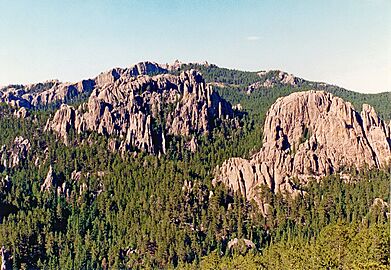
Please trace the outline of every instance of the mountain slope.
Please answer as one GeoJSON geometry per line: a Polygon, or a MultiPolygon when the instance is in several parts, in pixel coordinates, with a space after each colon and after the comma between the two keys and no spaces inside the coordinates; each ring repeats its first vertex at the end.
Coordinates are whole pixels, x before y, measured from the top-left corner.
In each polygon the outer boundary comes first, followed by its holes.
{"type": "Polygon", "coordinates": [[[253,100],[266,99],[271,99],[262,102],[267,102],[266,110],[273,104],[277,97],[284,96],[296,91],[318,90],[327,91],[352,103],[355,108],[361,108],[364,103],[369,104],[374,107],[380,117],[387,121],[391,121],[391,92],[387,92],[374,94],[365,94],[352,91],[333,85],[322,82],[316,82],[303,79],[283,71],[276,70],[255,72],[244,71],[222,68],[212,64],[181,64],[179,70],[195,69],[201,71],[207,83],[213,83],[222,96],[233,104],[238,103],[250,103],[248,107],[243,108],[247,110],[256,110],[253,100]]]}

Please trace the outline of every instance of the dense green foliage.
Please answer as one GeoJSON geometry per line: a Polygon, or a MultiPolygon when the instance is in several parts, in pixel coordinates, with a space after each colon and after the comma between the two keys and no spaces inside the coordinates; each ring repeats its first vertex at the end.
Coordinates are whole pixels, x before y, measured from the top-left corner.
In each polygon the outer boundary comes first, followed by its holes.
{"type": "Polygon", "coordinates": [[[284,96],[297,91],[304,91],[313,89],[318,90],[324,90],[342,98],[347,101],[351,102],[359,112],[362,108],[362,104],[366,103],[374,107],[377,113],[385,120],[391,120],[391,92],[386,92],[374,94],[365,94],[352,91],[336,86],[317,82],[305,81],[298,87],[285,87],[281,85],[271,88],[260,88],[256,90],[248,97],[247,90],[249,85],[255,82],[264,80],[271,76],[275,76],[279,71],[272,71],[268,73],[266,77],[260,78],[257,74],[257,72],[241,71],[223,68],[213,65],[187,64],[182,67],[182,70],[187,70],[192,68],[200,71],[207,82],[220,83],[224,85],[219,87],[219,92],[233,104],[241,103],[245,110],[253,110],[255,106],[262,110],[261,114],[279,97],[284,96]],[[252,103],[249,107],[241,102],[252,103]]]}
{"type": "MultiPolygon", "coordinates": [[[[229,157],[237,156],[246,157],[261,147],[262,125],[267,108],[279,97],[298,90],[282,86],[254,91],[250,96],[244,91],[249,84],[257,80],[257,74],[218,68],[212,65],[201,70],[208,81],[222,82],[227,85],[217,88],[221,95],[233,104],[241,103],[243,109],[239,127],[233,128],[226,122],[221,123],[207,136],[198,137],[199,149],[194,154],[185,147],[188,138],[168,136],[169,145],[167,154],[159,157],[138,152],[130,153],[112,153],[107,149],[108,138],[94,134],[70,135],[71,146],[66,146],[43,128],[51,112],[50,108],[34,111],[29,118],[16,120],[8,106],[0,105],[0,145],[10,145],[16,136],[22,136],[31,142],[31,150],[19,166],[11,169],[0,166],[0,244],[5,246],[13,255],[12,264],[15,269],[146,269],[150,268],[221,269],[384,269],[389,265],[389,209],[373,203],[376,198],[389,202],[390,173],[377,170],[349,171],[353,179],[346,183],[335,174],[318,182],[314,181],[300,187],[301,193],[295,197],[273,194],[267,187],[260,189],[260,193],[270,206],[267,216],[262,216],[255,204],[246,201],[238,194],[232,194],[222,185],[212,186],[213,170],[229,157]],[[50,165],[54,169],[55,184],[49,191],[40,191],[50,165]],[[256,248],[249,251],[241,242],[231,250],[227,246],[229,241],[234,238],[251,240],[256,248]],[[81,171],[80,179],[71,179],[73,171],[81,171]]],[[[338,93],[356,104],[367,102],[384,110],[388,108],[378,95],[371,96],[342,91],[338,93]]]]}
{"type": "Polygon", "coordinates": [[[349,224],[341,222],[324,227],[317,238],[308,239],[302,238],[297,238],[289,239],[272,244],[264,249],[261,254],[249,253],[245,255],[239,254],[234,254],[231,256],[220,257],[214,252],[206,257],[202,258],[200,265],[202,269],[244,269],[248,270],[257,269],[353,269],[361,270],[366,269],[383,270],[389,269],[389,226],[374,224],[367,227],[357,223],[353,223],[349,224]]]}
{"type": "Polygon", "coordinates": [[[247,86],[259,80],[259,77],[256,72],[250,72],[237,70],[233,70],[225,68],[221,68],[213,64],[209,65],[195,64],[186,64],[181,67],[181,70],[195,69],[201,72],[204,78],[208,82],[214,82],[226,84],[233,86],[235,86],[247,88],[247,86]]]}

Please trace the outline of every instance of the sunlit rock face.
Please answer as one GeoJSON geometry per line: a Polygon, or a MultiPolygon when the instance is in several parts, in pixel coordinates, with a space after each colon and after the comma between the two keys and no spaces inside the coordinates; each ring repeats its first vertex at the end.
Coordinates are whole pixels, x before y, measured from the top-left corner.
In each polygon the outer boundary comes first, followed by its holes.
{"type": "Polygon", "coordinates": [[[53,104],[60,103],[64,103],[83,94],[89,94],[94,89],[113,83],[121,77],[135,77],[140,75],[157,74],[167,73],[169,71],[155,62],[141,62],[128,68],[115,68],[103,73],[92,79],[83,80],[79,82],[73,83],[67,82],[63,83],[56,80],[52,80],[40,83],[25,85],[10,85],[0,89],[0,101],[8,104],[14,107],[35,108],[44,107],[53,104]]]}
{"type": "Polygon", "coordinates": [[[17,136],[9,147],[5,145],[2,146],[0,150],[0,156],[1,160],[0,167],[8,168],[12,168],[16,167],[27,158],[27,155],[30,150],[31,146],[30,141],[26,139],[21,136],[17,136]]]}
{"type": "Polygon", "coordinates": [[[340,172],[345,168],[352,167],[361,168],[365,166],[379,168],[386,166],[390,163],[391,155],[391,149],[390,126],[380,119],[372,107],[365,104],[361,113],[355,110],[350,103],[323,91],[308,91],[294,93],[286,97],[279,98],[271,107],[267,114],[264,126],[264,135],[262,149],[248,160],[240,158],[232,158],[224,162],[216,171],[215,182],[222,182],[235,191],[239,191],[250,200],[254,199],[262,206],[262,200],[259,195],[259,189],[260,185],[266,185],[274,192],[295,192],[295,186],[292,181],[295,177],[302,183],[306,183],[310,177],[319,179],[324,176],[340,172]]]}
{"type": "Polygon", "coordinates": [[[74,130],[78,133],[90,131],[117,138],[118,144],[112,141],[110,147],[113,152],[117,149],[124,150],[134,148],[151,153],[166,153],[166,135],[192,136],[209,132],[213,126],[214,120],[218,118],[229,118],[233,116],[232,107],[207,85],[199,72],[191,70],[183,72],[179,75],[161,74],[155,76],[141,75],[136,76],[127,74],[114,75],[112,79],[104,77],[97,81],[107,81],[102,86],[94,88],[87,101],[76,108],[63,104],[46,126],[46,130],[53,130],[67,145],[70,130],[74,130]]]}

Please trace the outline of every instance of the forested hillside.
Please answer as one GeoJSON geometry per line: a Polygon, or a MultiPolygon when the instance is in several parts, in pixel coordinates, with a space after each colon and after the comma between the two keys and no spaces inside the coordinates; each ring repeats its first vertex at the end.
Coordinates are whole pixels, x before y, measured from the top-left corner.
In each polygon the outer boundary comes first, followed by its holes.
{"type": "MultiPolygon", "coordinates": [[[[390,262],[389,228],[390,174],[387,170],[346,168],[345,173],[351,176],[347,182],[340,174],[333,174],[319,181],[312,181],[300,187],[301,193],[296,196],[272,192],[265,186],[258,191],[269,207],[265,216],[256,204],[245,200],[241,194],[232,192],[222,184],[212,184],[216,167],[231,157],[249,157],[262,147],[262,129],[266,112],[276,99],[296,91],[310,89],[308,85],[297,87],[280,85],[247,93],[248,86],[258,81],[259,77],[256,73],[223,69],[213,65],[186,65],[182,69],[196,68],[221,96],[233,105],[240,104],[241,108],[235,110],[235,121],[216,120],[210,132],[197,135],[197,151],[192,151],[187,145],[190,139],[185,136],[167,136],[167,150],[165,154],[154,155],[138,150],[125,152],[111,151],[109,144],[112,137],[90,131],[79,134],[69,129],[69,144],[65,145],[54,133],[45,131],[46,122],[54,116],[56,106],[30,110],[26,117],[16,118],[14,109],[3,102],[0,107],[0,146],[5,145],[1,150],[0,179],[0,243],[12,257],[6,262],[14,269],[270,269],[388,269],[390,262]],[[29,141],[23,147],[14,141],[18,136],[29,141]]],[[[391,93],[367,95],[329,86],[326,90],[351,102],[360,108],[362,103],[370,103],[387,120],[391,119],[391,93]]],[[[78,106],[87,98],[82,96],[70,105],[78,106]]]]}
{"type": "Polygon", "coordinates": [[[375,94],[364,94],[348,90],[337,86],[324,83],[314,82],[304,80],[298,87],[292,87],[288,85],[280,84],[275,87],[271,88],[262,87],[248,95],[247,92],[249,85],[267,79],[267,76],[274,76],[274,71],[268,72],[266,78],[262,78],[255,72],[250,72],[221,68],[215,65],[193,64],[186,64],[181,67],[181,70],[187,70],[193,68],[201,71],[206,81],[215,84],[219,92],[225,98],[233,104],[240,103],[246,110],[253,111],[260,110],[261,116],[278,97],[284,96],[296,91],[311,90],[324,90],[351,102],[358,111],[362,109],[362,104],[367,103],[374,107],[379,115],[385,120],[391,120],[391,92],[387,92],[375,94]]]}

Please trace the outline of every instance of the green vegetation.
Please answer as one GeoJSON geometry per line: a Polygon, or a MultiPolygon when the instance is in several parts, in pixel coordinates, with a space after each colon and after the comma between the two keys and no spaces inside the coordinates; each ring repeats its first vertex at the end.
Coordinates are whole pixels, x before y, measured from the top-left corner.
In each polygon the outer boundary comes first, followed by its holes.
{"type": "Polygon", "coordinates": [[[271,76],[276,76],[278,71],[270,71],[265,78],[260,79],[256,72],[241,71],[222,68],[212,65],[189,64],[183,66],[181,70],[187,70],[192,68],[200,71],[207,82],[214,82],[223,83],[224,87],[218,87],[219,94],[228,100],[234,105],[240,103],[246,111],[253,111],[259,109],[261,115],[279,97],[288,95],[293,92],[311,90],[324,90],[342,98],[347,101],[351,102],[359,112],[362,108],[362,104],[366,103],[374,107],[379,116],[388,121],[391,120],[391,92],[387,92],[375,94],[364,94],[347,90],[337,86],[314,82],[306,81],[299,87],[282,86],[278,86],[271,88],[262,88],[255,90],[249,97],[246,92],[249,85],[258,81],[263,81],[271,76]]]}
{"type": "Polygon", "coordinates": [[[361,269],[385,270],[389,268],[389,226],[375,224],[368,227],[364,226],[359,223],[353,223],[349,224],[340,222],[335,224],[329,225],[323,228],[317,238],[308,239],[298,238],[289,239],[275,243],[267,247],[259,254],[253,253],[249,253],[245,255],[239,254],[234,254],[231,256],[219,257],[214,253],[202,258],[200,265],[202,269],[247,269],[245,270],[257,269],[361,269]]]}
{"type": "Polygon", "coordinates": [[[182,67],[180,71],[184,70],[195,69],[201,72],[204,78],[208,82],[215,82],[222,83],[235,86],[243,87],[247,88],[247,86],[259,80],[259,77],[256,72],[250,72],[237,70],[233,70],[225,68],[221,68],[213,64],[209,65],[193,64],[187,64],[182,67]]]}
{"type": "MultiPolygon", "coordinates": [[[[224,87],[216,88],[220,94],[234,105],[240,103],[244,109],[239,128],[234,129],[226,123],[216,124],[217,128],[207,136],[198,137],[199,149],[195,154],[185,148],[186,140],[182,137],[168,137],[168,154],[159,157],[142,153],[112,153],[107,149],[108,138],[94,134],[70,135],[70,141],[79,141],[77,145],[66,146],[53,135],[42,130],[52,110],[36,110],[29,118],[17,120],[6,105],[0,105],[0,145],[10,145],[16,136],[28,138],[31,143],[31,150],[20,166],[11,169],[0,166],[0,243],[11,252],[13,269],[160,269],[164,268],[197,269],[389,269],[389,208],[374,205],[375,199],[389,201],[390,173],[377,170],[350,171],[353,180],[346,182],[334,175],[301,187],[302,192],[295,197],[272,193],[267,187],[260,190],[270,206],[270,213],[264,218],[253,202],[247,202],[238,194],[232,194],[222,185],[212,186],[213,170],[227,158],[235,156],[247,157],[261,147],[262,127],[266,111],[277,98],[299,89],[288,87],[278,87],[256,90],[249,96],[245,91],[248,84],[257,80],[255,73],[234,71],[210,66],[201,69],[207,80],[227,83],[224,87]],[[50,165],[54,168],[55,185],[48,192],[40,190],[50,165]],[[228,249],[228,242],[234,238],[251,240],[257,248],[249,250],[241,245],[228,249]],[[81,171],[80,179],[71,179],[73,171],[81,171]],[[35,165],[37,156],[40,161],[35,165]]],[[[364,95],[341,91],[337,93],[355,104],[367,102],[389,115],[389,94],[364,95]]],[[[165,119],[163,114],[156,125],[161,126],[165,119]]]]}

